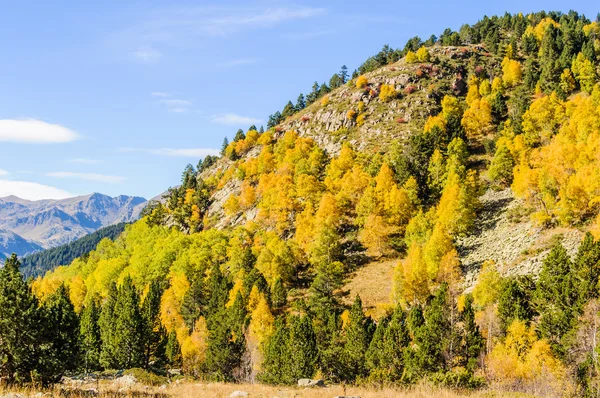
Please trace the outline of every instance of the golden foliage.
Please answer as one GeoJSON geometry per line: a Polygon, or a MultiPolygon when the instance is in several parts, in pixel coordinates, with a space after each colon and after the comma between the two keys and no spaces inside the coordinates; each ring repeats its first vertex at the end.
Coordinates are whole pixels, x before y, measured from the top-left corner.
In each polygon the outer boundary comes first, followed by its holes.
{"type": "Polygon", "coordinates": [[[397,97],[397,93],[394,86],[393,85],[383,84],[380,89],[379,98],[382,102],[387,102],[397,97]]]}
{"type": "Polygon", "coordinates": [[[366,76],[362,75],[358,77],[356,81],[356,88],[357,88],[361,89],[366,87],[368,83],[368,80],[366,76]]]}

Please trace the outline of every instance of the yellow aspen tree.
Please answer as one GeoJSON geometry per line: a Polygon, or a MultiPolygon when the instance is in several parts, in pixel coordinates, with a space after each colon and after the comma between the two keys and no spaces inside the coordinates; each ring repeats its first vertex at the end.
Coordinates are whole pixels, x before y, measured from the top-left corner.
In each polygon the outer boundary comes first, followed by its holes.
{"type": "Polygon", "coordinates": [[[470,104],[469,108],[464,113],[461,123],[464,128],[468,138],[471,139],[475,139],[486,135],[491,131],[492,127],[491,107],[489,103],[484,97],[480,99],[473,99],[470,104]]]}
{"type": "Polygon", "coordinates": [[[425,302],[430,293],[429,288],[427,271],[421,247],[415,243],[408,250],[406,258],[400,261],[394,270],[393,285],[393,298],[394,302],[399,303],[404,302],[412,304],[421,304],[425,302]]]}

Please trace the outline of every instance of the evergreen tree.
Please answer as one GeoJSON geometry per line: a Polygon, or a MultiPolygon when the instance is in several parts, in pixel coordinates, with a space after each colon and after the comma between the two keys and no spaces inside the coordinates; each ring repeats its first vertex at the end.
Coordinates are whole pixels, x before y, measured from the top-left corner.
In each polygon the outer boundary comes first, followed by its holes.
{"type": "Polygon", "coordinates": [[[389,317],[384,317],[379,322],[369,345],[369,347],[365,355],[365,364],[368,370],[370,381],[377,382],[383,382],[387,381],[387,376],[385,366],[385,335],[389,322],[389,317]]]}
{"type": "Polygon", "coordinates": [[[343,271],[341,263],[337,262],[329,263],[327,262],[317,267],[317,273],[309,289],[310,296],[309,297],[311,310],[316,314],[329,312],[336,309],[339,304],[334,291],[343,285],[343,271]]]}
{"type": "Polygon", "coordinates": [[[82,310],[81,314],[79,339],[80,339],[81,360],[84,370],[98,370],[100,367],[100,354],[102,345],[99,322],[100,312],[95,299],[92,299],[82,310]]]}
{"type": "Polygon", "coordinates": [[[483,337],[480,332],[479,328],[475,322],[475,311],[473,307],[473,298],[471,294],[468,294],[465,299],[465,305],[462,313],[462,317],[464,332],[464,351],[463,356],[466,369],[472,373],[477,367],[478,361],[485,344],[483,337]]]}
{"type": "Polygon", "coordinates": [[[177,336],[175,331],[171,331],[168,335],[165,353],[168,364],[174,367],[178,367],[182,365],[181,349],[178,341],[177,336]]]}
{"type": "Polygon", "coordinates": [[[289,355],[287,368],[289,373],[288,380],[296,381],[301,378],[311,378],[317,370],[319,356],[316,339],[311,320],[308,316],[291,316],[289,320],[289,338],[287,342],[289,355]]]}
{"type": "Polygon", "coordinates": [[[287,301],[287,291],[281,279],[282,278],[277,278],[272,286],[272,290],[271,294],[273,306],[275,308],[280,308],[286,305],[287,301]]]}
{"type": "Polygon", "coordinates": [[[341,83],[344,84],[348,81],[349,78],[348,69],[346,65],[343,65],[341,68],[339,73],[338,74],[341,80],[341,83]]]}
{"type": "MultiPolygon", "coordinates": [[[[223,142],[221,148],[220,154],[221,156],[225,156],[225,153],[227,148],[229,144],[228,138],[226,137],[224,137],[223,142]]],[[[198,168],[199,169],[201,169],[200,165],[198,168]]]]}
{"type": "Polygon", "coordinates": [[[264,133],[264,128],[262,124],[259,131],[260,134],[264,133]]]}
{"type": "Polygon", "coordinates": [[[357,295],[351,309],[348,324],[346,329],[345,359],[347,366],[347,379],[352,381],[359,377],[366,376],[365,357],[365,353],[369,347],[370,339],[367,328],[367,320],[363,313],[362,302],[359,296],[357,295]]]}
{"type": "Polygon", "coordinates": [[[593,298],[598,298],[598,284],[600,280],[600,241],[595,241],[591,233],[587,232],[579,248],[573,264],[576,272],[576,280],[575,285],[579,287],[578,298],[580,303],[579,307],[582,307],[584,303],[593,298]]]}
{"type": "Polygon", "coordinates": [[[158,281],[154,279],[151,283],[147,294],[142,304],[141,312],[142,320],[142,332],[143,356],[142,363],[144,368],[149,368],[151,364],[154,367],[161,367],[166,361],[166,351],[167,338],[166,331],[162,325],[160,319],[160,309],[162,290],[158,281]]]}
{"type": "Polygon", "coordinates": [[[107,298],[102,306],[98,322],[100,330],[100,335],[102,344],[100,354],[100,363],[103,368],[108,369],[113,369],[118,367],[116,360],[116,351],[118,348],[115,343],[115,321],[116,317],[115,313],[115,309],[118,293],[116,285],[114,282],[110,285],[107,298]]]}
{"type": "Polygon", "coordinates": [[[234,137],[234,142],[235,142],[246,139],[245,138],[245,135],[243,130],[239,128],[234,137]]]}
{"type": "Polygon", "coordinates": [[[4,267],[0,269],[0,377],[7,382],[19,382],[30,380],[31,372],[35,370],[39,358],[40,330],[40,318],[37,300],[24,280],[19,271],[20,264],[15,253],[6,259],[4,267]]]}
{"type": "Polygon", "coordinates": [[[296,110],[295,107],[291,101],[288,101],[288,102],[285,106],[281,114],[282,119],[285,119],[291,116],[295,113],[296,110]]]}
{"type": "Polygon", "coordinates": [[[251,125],[248,129],[247,131],[257,131],[257,127],[255,125],[251,125]]]}
{"type": "Polygon", "coordinates": [[[514,277],[504,281],[501,287],[498,300],[498,314],[500,318],[502,329],[505,331],[514,320],[519,320],[528,322],[532,319],[534,314],[531,305],[531,293],[535,286],[533,282],[527,277],[522,277],[518,278],[514,277]]]}
{"type": "Polygon", "coordinates": [[[115,362],[119,368],[127,369],[142,366],[144,357],[143,326],[143,320],[140,312],[139,297],[137,292],[130,277],[126,277],[118,291],[114,312],[114,333],[113,342],[115,349],[115,362]]]}
{"type": "Polygon", "coordinates": [[[543,337],[549,340],[555,353],[560,355],[564,354],[562,340],[572,328],[575,314],[575,307],[577,296],[571,271],[572,263],[564,247],[559,242],[552,249],[544,261],[534,296],[535,308],[540,315],[538,330],[543,337]]]}
{"type": "Polygon", "coordinates": [[[406,352],[410,342],[410,337],[407,325],[406,315],[402,308],[398,305],[395,309],[390,322],[385,332],[384,339],[384,349],[383,353],[382,364],[386,370],[388,380],[393,381],[401,380],[404,372],[406,352]]]}
{"type": "Polygon", "coordinates": [[[41,375],[43,383],[49,382],[53,383],[59,381],[65,372],[71,370],[75,370],[78,365],[79,353],[79,321],[69,297],[68,289],[62,284],[54,293],[47,298],[42,308],[43,320],[41,353],[39,354],[40,364],[38,371],[41,375]]]}
{"type": "Polygon", "coordinates": [[[190,287],[185,294],[182,302],[180,311],[186,325],[190,330],[193,329],[196,320],[203,314],[206,303],[203,280],[203,273],[195,277],[192,282],[190,287]]]}
{"type": "Polygon", "coordinates": [[[295,111],[298,112],[304,109],[305,109],[306,105],[304,94],[300,93],[296,101],[295,107],[295,111]]]}
{"type": "Polygon", "coordinates": [[[264,360],[262,366],[262,371],[259,375],[259,379],[264,382],[270,384],[291,384],[297,381],[291,379],[288,374],[288,365],[290,356],[288,343],[289,339],[289,331],[286,325],[283,317],[275,319],[275,330],[273,334],[267,341],[264,352],[264,360]]]}

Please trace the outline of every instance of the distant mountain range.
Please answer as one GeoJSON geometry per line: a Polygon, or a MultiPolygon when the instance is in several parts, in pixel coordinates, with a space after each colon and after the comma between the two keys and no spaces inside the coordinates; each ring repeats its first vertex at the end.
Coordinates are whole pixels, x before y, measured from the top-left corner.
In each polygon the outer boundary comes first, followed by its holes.
{"type": "Polygon", "coordinates": [[[59,200],[47,200],[31,201],[12,196],[0,198],[0,260],[14,252],[21,256],[29,254],[45,249],[63,245],[97,230],[103,227],[123,222],[130,222],[136,220],[147,202],[145,198],[122,195],[115,197],[96,193],[89,195],[59,200]]]}

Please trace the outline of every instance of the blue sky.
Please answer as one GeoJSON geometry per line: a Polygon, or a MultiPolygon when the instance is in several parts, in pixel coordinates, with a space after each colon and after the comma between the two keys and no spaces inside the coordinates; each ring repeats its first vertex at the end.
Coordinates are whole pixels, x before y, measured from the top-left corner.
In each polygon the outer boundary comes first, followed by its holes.
{"type": "Polygon", "coordinates": [[[13,194],[32,199],[86,194],[96,192],[153,197],[178,182],[186,163],[196,164],[199,158],[220,148],[224,136],[232,137],[239,128],[265,124],[269,114],[281,109],[288,100],[295,100],[300,92],[308,92],[314,81],[324,82],[345,63],[352,70],[387,43],[400,48],[411,36],[439,35],[447,26],[456,30],[464,23],[474,23],[484,15],[545,10],[568,11],[569,7],[594,19],[599,9],[590,1],[544,1],[467,2],[343,1],[214,1],[34,1],[0,2],[0,47],[3,53],[0,69],[0,197],[13,194]]]}

